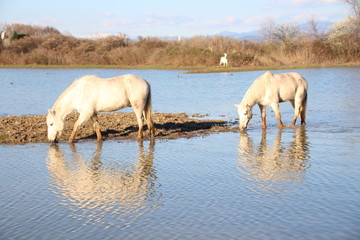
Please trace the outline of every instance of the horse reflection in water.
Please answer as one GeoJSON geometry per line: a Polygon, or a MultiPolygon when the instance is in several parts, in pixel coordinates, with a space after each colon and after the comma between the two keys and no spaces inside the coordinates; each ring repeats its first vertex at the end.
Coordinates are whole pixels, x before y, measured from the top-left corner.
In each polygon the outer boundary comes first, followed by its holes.
{"type": "Polygon", "coordinates": [[[145,214],[150,213],[156,209],[161,195],[156,188],[156,172],[153,166],[154,152],[154,140],[151,139],[148,150],[144,149],[143,142],[139,140],[139,152],[136,164],[122,164],[117,162],[110,165],[101,159],[102,150],[102,142],[98,143],[96,151],[93,154],[91,159],[86,159],[83,154],[76,149],[75,145],[71,144],[71,152],[70,157],[56,144],[52,144],[49,149],[48,156],[48,168],[50,172],[51,183],[53,192],[59,197],[63,198],[63,204],[68,206],[73,212],[72,216],[80,220],[84,220],[88,223],[100,223],[107,227],[114,226],[122,228],[127,228],[137,219],[145,214]]]}
{"type": "Polygon", "coordinates": [[[293,128],[293,138],[288,141],[282,141],[282,136],[284,133],[288,134],[289,129],[285,130],[279,129],[272,146],[267,142],[267,131],[263,129],[261,140],[259,145],[255,145],[247,132],[243,131],[240,134],[240,141],[238,149],[239,158],[239,163],[238,170],[242,172],[248,180],[255,181],[255,185],[249,186],[252,190],[278,194],[291,188],[293,183],[300,182],[303,180],[305,172],[308,166],[309,156],[309,149],[307,141],[306,130],[304,126],[293,128]]]}

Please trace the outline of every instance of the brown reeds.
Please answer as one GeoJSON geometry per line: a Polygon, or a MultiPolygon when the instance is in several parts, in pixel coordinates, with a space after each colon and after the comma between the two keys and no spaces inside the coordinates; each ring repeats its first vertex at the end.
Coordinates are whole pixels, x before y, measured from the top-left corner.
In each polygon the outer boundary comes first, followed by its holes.
{"type": "MultiPolygon", "coordinates": [[[[0,44],[0,65],[121,65],[127,65],[131,66],[142,65],[187,66],[215,66],[219,64],[220,58],[224,53],[228,53],[229,66],[238,67],[260,66],[264,67],[294,65],[333,64],[360,63],[360,51],[359,36],[345,37],[336,42],[329,41],[327,34],[317,38],[312,37],[304,33],[290,44],[277,41],[257,41],[241,40],[216,36],[212,37],[194,37],[180,41],[174,40],[163,40],[159,38],[140,37],[136,40],[131,40],[125,35],[113,35],[105,38],[89,39],[83,39],[63,34],[51,27],[42,28],[31,26],[21,25],[21,30],[16,30],[27,35],[17,39],[4,39],[0,44]]],[[[9,29],[17,29],[12,24],[9,29]]]]}

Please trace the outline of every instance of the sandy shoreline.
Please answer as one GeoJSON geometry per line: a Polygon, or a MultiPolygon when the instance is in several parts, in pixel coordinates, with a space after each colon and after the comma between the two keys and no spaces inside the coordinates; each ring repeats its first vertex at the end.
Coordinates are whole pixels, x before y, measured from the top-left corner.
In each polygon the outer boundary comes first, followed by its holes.
{"type": "MultiPolygon", "coordinates": [[[[160,139],[188,138],[204,134],[208,134],[216,132],[223,132],[236,131],[232,125],[225,121],[219,120],[197,119],[191,118],[184,113],[177,114],[167,113],[153,113],[154,124],[155,128],[155,138],[160,139]]],[[[8,116],[0,117],[0,144],[20,144],[42,142],[48,142],[47,137],[46,115],[31,115],[29,116],[8,116]]],[[[104,140],[137,139],[137,132],[138,128],[134,112],[127,113],[98,113],[101,130],[104,140]]],[[[90,121],[80,127],[75,141],[92,140],[97,140],[90,121]]],[[[73,125],[78,117],[78,113],[73,113],[68,115],[63,133],[60,138],[60,142],[65,141],[69,138],[73,125]]],[[[147,128],[145,126],[144,131],[144,139],[149,139],[147,128]]]]}

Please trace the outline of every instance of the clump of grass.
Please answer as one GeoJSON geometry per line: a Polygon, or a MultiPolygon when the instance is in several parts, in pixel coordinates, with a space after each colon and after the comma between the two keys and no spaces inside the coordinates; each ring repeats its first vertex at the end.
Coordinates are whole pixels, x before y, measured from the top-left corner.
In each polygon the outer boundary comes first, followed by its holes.
{"type": "Polygon", "coordinates": [[[0,140],[4,140],[8,138],[10,136],[6,135],[0,135],[0,140]]]}

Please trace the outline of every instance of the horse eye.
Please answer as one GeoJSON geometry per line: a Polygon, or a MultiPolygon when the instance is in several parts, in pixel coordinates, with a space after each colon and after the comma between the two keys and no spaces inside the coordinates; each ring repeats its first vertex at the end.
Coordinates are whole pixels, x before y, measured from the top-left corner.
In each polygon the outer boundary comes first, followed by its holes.
{"type": "Polygon", "coordinates": [[[53,126],[53,123],[51,123],[50,126],[53,126]]]}

